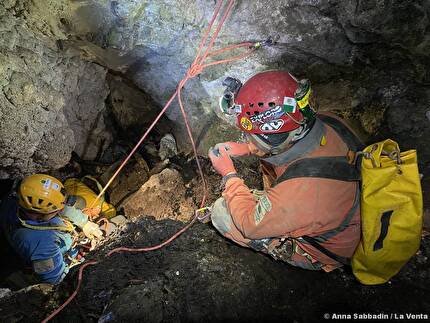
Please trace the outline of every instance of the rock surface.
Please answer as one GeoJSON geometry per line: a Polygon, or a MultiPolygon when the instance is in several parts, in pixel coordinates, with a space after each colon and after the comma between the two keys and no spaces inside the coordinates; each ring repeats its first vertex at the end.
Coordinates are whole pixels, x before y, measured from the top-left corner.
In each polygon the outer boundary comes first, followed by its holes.
{"type": "Polygon", "coordinates": [[[176,141],[172,134],[167,134],[161,138],[160,143],[159,152],[158,152],[160,159],[164,161],[165,160],[174,156],[178,154],[176,141]]]}
{"type": "MultiPolygon", "coordinates": [[[[111,135],[104,130],[103,102],[107,95],[103,67],[82,62],[76,55],[121,74],[148,94],[142,100],[138,94],[114,107],[116,117],[135,130],[134,136],[141,134],[146,122],[156,114],[172,94],[194,58],[196,47],[207,27],[215,6],[213,0],[108,1],[100,0],[70,1],[38,0],[32,1],[8,0],[1,3],[2,28],[1,57],[3,64],[1,149],[2,177],[56,167],[64,164],[73,149],[85,157],[92,158],[108,144],[111,135]],[[61,145],[56,145],[58,129],[61,129],[61,145]],[[9,124],[16,124],[17,130],[12,134],[9,124]]],[[[264,48],[246,59],[225,65],[210,67],[183,88],[183,98],[199,151],[204,154],[218,141],[237,138],[239,134],[219,112],[217,99],[222,92],[221,82],[228,75],[244,80],[256,72],[269,69],[288,69],[297,76],[310,78],[315,86],[316,102],[321,109],[337,111],[356,120],[370,138],[390,136],[399,141],[403,149],[418,148],[423,172],[430,173],[430,149],[428,143],[428,109],[430,72],[430,3],[424,0],[413,1],[305,0],[257,0],[253,1],[237,1],[215,44],[215,48],[245,41],[257,41],[279,36],[274,46],[264,48]]],[[[191,150],[179,108],[175,103],[165,114],[174,122],[173,133],[181,150],[191,150]]],[[[126,98],[132,91],[116,83],[111,99],[126,98]]]]}
{"type": "MultiPolygon", "coordinates": [[[[141,90],[131,82],[119,76],[109,75],[107,79],[110,91],[108,99],[109,106],[117,126],[122,130],[119,135],[131,144],[130,139],[139,138],[152,123],[159,113],[159,106],[150,96],[141,90]]],[[[165,118],[161,118],[159,122],[156,124],[155,131],[163,133],[170,130],[168,122],[165,118]]]]}
{"type": "MultiPolygon", "coordinates": [[[[105,98],[109,92],[105,82],[106,69],[98,65],[80,59],[76,53],[61,51],[52,34],[52,29],[36,19],[45,14],[38,6],[38,2],[33,3],[9,0],[0,2],[0,178],[4,178],[51,170],[62,167],[69,161],[71,153],[74,149],[83,159],[91,159],[111,141],[111,135],[104,122],[105,98]]],[[[46,19],[53,17],[46,15],[46,19]]]]}
{"type": "Polygon", "coordinates": [[[169,169],[164,169],[161,173],[151,176],[147,182],[134,194],[124,203],[124,210],[126,215],[131,218],[135,218],[149,215],[159,219],[164,219],[168,218],[181,221],[188,221],[194,214],[196,207],[191,196],[187,192],[184,182],[180,174],[177,170],[169,169]]]}
{"type": "MultiPolygon", "coordinates": [[[[305,0],[257,0],[253,1],[237,1],[232,13],[215,42],[215,48],[245,41],[258,41],[279,35],[276,46],[264,48],[246,59],[229,64],[211,67],[187,84],[183,91],[183,98],[200,152],[206,153],[208,147],[221,140],[237,138],[238,134],[219,113],[217,97],[222,93],[221,81],[228,75],[244,80],[258,71],[277,68],[290,70],[299,77],[309,77],[315,86],[317,103],[324,110],[348,111],[347,116],[355,118],[369,136],[391,136],[398,140],[404,149],[416,147],[421,151],[421,163],[426,171],[429,166],[430,146],[426,144],[428,121],[425,114],[428,110],[428,86],[430,78],[430,39],[429,26],[430,6],[428,0],[411,1],[305,0]],[[413,142],[405,133],[414,128],[413,142]],[[396,119],[404,119],[400,128],[396,123],[396,119]],[[385,112],[396,117],[384,118],[385,112]],[[399,112],[399,105],[406,107],[399,112]]],[[[78,7],[94,21],[89,29],[78,28],[76,15],[69,13],[68,45],[84,52],[86,57],[123,74],[148,93],[161,107],[167,101],[194,58],[196,47],[207,27],[215,6],[213,0],[199,0],[191,2],[184,0],[136,1],[81,1],[78,7]]],[[[181,149],[190,149],[181,114],[176,103],[165,113],[175,123],[174,134],[181,149]]]]}
{"type": "MultiPolygon", "coordinates": [[[[113,181],[107,191],[109,195],[109,200],[115,207],[119,207],[134,193],[149,179],[149,168],[147,163],[140,155],[136,153],[133,159],[126,164],[123,169],[113,181]]],[[[121,159],[117,162],[112,164],[103,174],[100,179],[102,184],[105,186],[119,166],[121,159]]]]}

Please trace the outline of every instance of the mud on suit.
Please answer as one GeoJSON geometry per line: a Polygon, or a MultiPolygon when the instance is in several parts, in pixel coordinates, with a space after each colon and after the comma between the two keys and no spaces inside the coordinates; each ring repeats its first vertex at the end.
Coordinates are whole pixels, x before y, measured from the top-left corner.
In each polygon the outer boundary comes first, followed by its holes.
{"type": "MultiPolygon", "coordinates": [[[[19,218],[19,208],[17,198],[10,197],[1,202],[0,208],[0,227],[14,251],[22,258],[27,265],[32,267],[33,271],[37,276],[39,282],[45,283],[56,284],[60,283],[69,271],[68,263],[68,259],[75,257],[78,252],[72,248],[73,240],[72,232],[65,232],[55,229],[46,229],[40,230],[28,228],[23,226],[19,218]]],[[[69,220],[75,225],[81,228],[88,222],[87,216],[78,209],[70,206],[66,206],[60,214],[45,222],[26,220],[26,224],[37,227],[63,227],[67,225],[66,221],[69,220]]]]}
{"type": "Polygon", "coordinates": [[[360,239],[359,183],[355,182],[348,182],[324,178],[299,177],[276,183],[284,172],[299,159],[318,157],[346,156],[349,150],[347,140],[343,139],[334,128],[320,119],[327,118],[321,115],[316,120],[310,132],[287,151],[261,160],[261,169],[263,174],[264,192],[257,193],[250,190],[239,177],[227,179],[222,197],[215,202],[212,209],[212,223],[221,234],[242,246],[268,253],[282,247],[285,251],[281,259],[291,264],[305,269],[330,271],[342,265],[324,254],[299,238],[304,236],[319,237],[323,247],[337,255],[351,258],[360,239]]]}

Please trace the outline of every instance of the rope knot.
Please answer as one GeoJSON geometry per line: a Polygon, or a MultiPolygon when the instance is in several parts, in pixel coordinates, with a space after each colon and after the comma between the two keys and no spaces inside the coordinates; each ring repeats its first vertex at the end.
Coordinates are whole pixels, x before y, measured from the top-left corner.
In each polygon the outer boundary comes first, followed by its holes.
{"type": "Polygon", "coordinates": [[[187,78],[192,78],[200,74],[203,70],[203,66],[198,64],[194,64],[192,65],[191,65],[187,72],[187,78]]]}

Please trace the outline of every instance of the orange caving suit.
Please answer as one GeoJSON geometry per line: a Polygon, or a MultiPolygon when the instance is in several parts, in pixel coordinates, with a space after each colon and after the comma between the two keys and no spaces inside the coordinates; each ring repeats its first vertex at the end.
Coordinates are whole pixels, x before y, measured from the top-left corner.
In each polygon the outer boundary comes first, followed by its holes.
{"type": "MultiPolygon", "coordinates": [[[[222,195],[224,199],[223,203],[231,220],[227,219],[225,213],[221,230],[215,223],[219,220],[215,211],[213,222],[215,226],[224,236],[247,248],[251,240],[255,240],[267,238],[296,238],[306,235],[313,237],[318,236],[339,227],[349,212],[352,214],[349,223],[342,231],[337,233],[320,245],[338,255],[351,258],[360,239],[360,209],[358,203],[354,203],[359,186],[358,182],[347,182],[330,179],[305,177],[291,179],[280,183],[273,187],[269,187],[289,166],[291,162],[306,157],[339,156],[346,156],[349,148],[334,129],[318,119],[316,123],[307,136],[295,144],[299,155],[286,157],[286,163],[279,165],[279,159],[274,165],[270,163],[270,158],[262,160],[262,167],[265,189],[263,196],[257,199],[241,178],[231,178],[227,181],[222,195]],[[308,135],[313,140],[314,144],[304,143],[306,147],[299,147],[308,135]],[[316,127],[320,129],[314,131],[316,127]]],[[[288,262],[293,265],[308,269],[320,269],[330,271],[342,265],[330,258],[306,243],[295,240],[295,251],[288,262]]],[[[279,245],[280,239],[275,239],[279,245]]]]}

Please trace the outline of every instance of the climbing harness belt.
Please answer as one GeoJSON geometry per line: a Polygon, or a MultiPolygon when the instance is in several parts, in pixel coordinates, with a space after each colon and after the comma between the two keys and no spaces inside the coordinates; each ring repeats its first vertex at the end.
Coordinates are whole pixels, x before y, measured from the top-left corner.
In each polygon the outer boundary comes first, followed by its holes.
{"type": "Polygon", "coordinates": [[[20,222],[23,227],[35,230],[56,230],[70,233],[74,231],[74,227],[72,223],[66,219],[62,217],[60,217],[65,224],[64,226],[58,225],[53,226],[55,225],[50,226],[50,225],[45,226],[33,225],[29,224],[24,220],[17,216],[20,222]]]}

